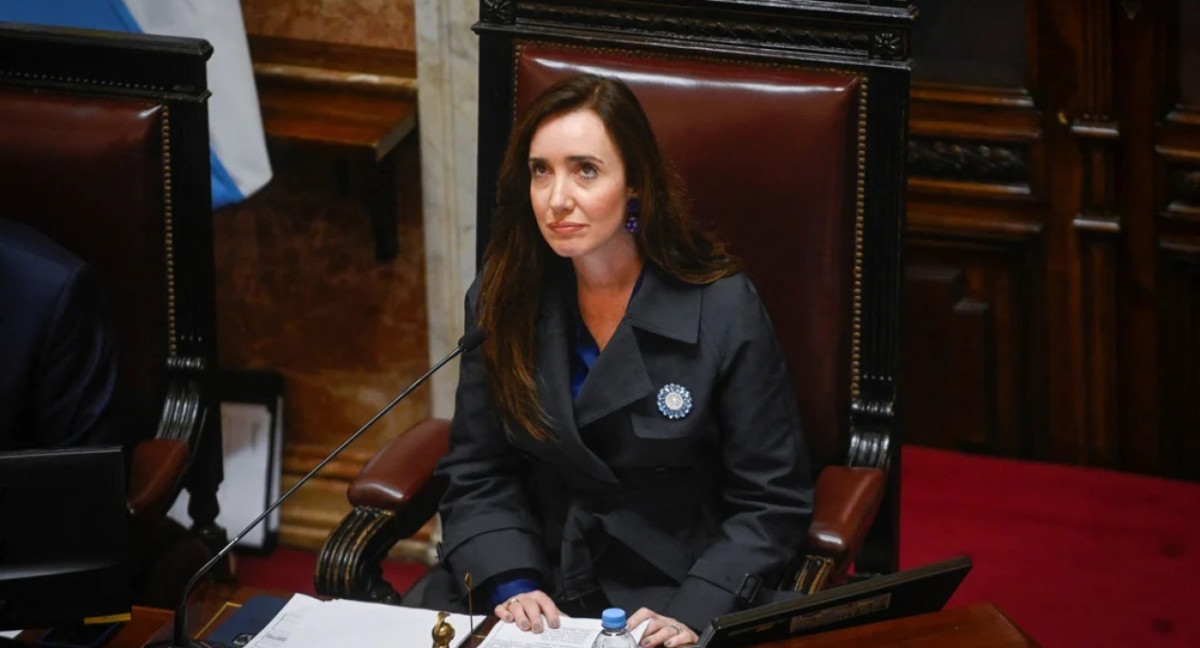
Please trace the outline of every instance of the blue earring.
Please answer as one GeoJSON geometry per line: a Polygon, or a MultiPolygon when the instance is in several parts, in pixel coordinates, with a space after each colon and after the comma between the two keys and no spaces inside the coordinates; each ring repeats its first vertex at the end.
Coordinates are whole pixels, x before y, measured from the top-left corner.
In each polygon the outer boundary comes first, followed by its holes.
{"type": "Polygon", "coordinates": [[[625,229],[631,234],[636,234],[640,229],[640,223],[639,219],[640,209],[640,200],[635,197],[629,199],[627,206],[627,216],[624,225],[625,229]]]}

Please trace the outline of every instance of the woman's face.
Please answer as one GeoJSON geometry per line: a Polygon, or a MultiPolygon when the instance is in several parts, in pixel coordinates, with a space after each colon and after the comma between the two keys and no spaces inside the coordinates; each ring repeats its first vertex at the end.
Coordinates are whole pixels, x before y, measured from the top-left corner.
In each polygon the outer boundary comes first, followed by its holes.
{"type": "Polygon", "coordinates": [[[529,159],[531,205],[542,235],[556,254],[577,261],[593,258],[600,261],[607,255],[616,255],[636,248],[631,236],[623,227],[628,199],[634,194],[627,186],[623,160],[599,116],[591,109],[582,109],[549,118],[539,126],[531,140],[529,159]]]}

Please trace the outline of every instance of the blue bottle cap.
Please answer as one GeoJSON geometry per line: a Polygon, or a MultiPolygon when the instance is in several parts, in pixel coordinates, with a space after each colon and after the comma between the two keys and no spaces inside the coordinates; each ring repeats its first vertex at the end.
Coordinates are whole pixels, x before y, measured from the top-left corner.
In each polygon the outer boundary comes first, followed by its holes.
{"type": "Polygon", "coordinates": [[[602,613],[602,627],[606,629],[617,629],[624,628],[626,624],[626,615],[624,610],[620,608],[607,608],[602,613]]]}

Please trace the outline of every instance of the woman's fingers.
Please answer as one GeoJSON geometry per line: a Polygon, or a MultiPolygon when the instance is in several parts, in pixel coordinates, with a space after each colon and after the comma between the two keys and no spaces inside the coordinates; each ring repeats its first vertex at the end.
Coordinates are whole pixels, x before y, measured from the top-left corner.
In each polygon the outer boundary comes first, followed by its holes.
{"type": "Polygon", "coordinates": [[[658,615],[651,610],[645,607],[640,607],[633,615],[628,618],[627,624],[627,628],[631,629],[635,628],[643,622],[647,620],[656,618],[658,615]]]}
{"type": "Polygon", "coordinates": [[[517,624],[520,629],[525,630],[532,631],[536,634],[541,632],[543,628],[540,602],[530,593],[520,597],[519,603],[513,605],[514,608],[519,608],[520,612],[513,612],[517,617],[517,624]]]}
{"type": "Polygon", "coordinates": [[[653,648],[660,646],[671,648],[695,643],[699,638],[692,630],[685,625],[672,618],[660,615],[646,608],[642,608],[629,618],[628,627],[634,628],[644,621],[649,621],[643,634],[640,645],[644,648],[653,648]]]}
{"type": "Polygon", "coordinates": [[[663,646],[670,648],[696,643],[698,639],[697,635],[684,625],[668,619],[667,623],[651,635],[643,635],[642,646],[650,647],[655,646],[663,646]]]}
{"type": "Polygon", "coordinates": [[[552,628],[558,628],[560,613],[550,597],[540,590],[536,590],[512,597],[496,607],[495,612],[497,617],[507,622],[514,623],[521,629],[536,633],[541,633],[546,625],[552,628]]]}
{"type": "Polygon", "coordinates": [[[559,628],[560,622],[560,612],[557,607],[552,598],[540,591],[535,592],[544,600],[541,604],[541,612],[545,619],[546,625],[550,628],[555,629],[559,628]]]}

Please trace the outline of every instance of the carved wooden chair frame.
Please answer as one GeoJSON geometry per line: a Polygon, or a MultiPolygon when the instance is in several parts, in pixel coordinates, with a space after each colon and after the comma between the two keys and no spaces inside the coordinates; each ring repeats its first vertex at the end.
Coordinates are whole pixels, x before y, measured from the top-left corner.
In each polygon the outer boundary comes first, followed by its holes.
{"type": "MultiPolygon", "coordinates": [[[[643,53],[652,57],[705,57],[761,65],[801,66],[850,73],[861,83],[857,120],[858,174],[855,192],[852,347],[843,445],[830,453],[839,465],[826,466],[818,478],[816,512],[802,560],[789,584],[799,591],[814,591],[843,581],[852,562],[859,574],[892,572],[898,568],[900,433],[897,409],[899,280],[904,201],[909,74],[908,35],[915,12],[906,1],[808,2],[784,7],[772,2],[686,2],[682,0],[612,2],[483,0],[476,30],[480,37],[480,96],[477,255],[482,257],[500,162],[518,103],[516,56],[528,44],[643,53]]],[[[442,489],[433,471],[448,442],[448,421],[427,419],[382,449],[351,484],[347,495],[355,508],[331,534],[317,561],[317,592],[341,597],[398,602],[400,597],[382,577],[379,563],[399,540],[409,536],[434,514],[442,489]]]]}

